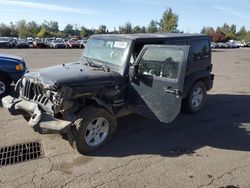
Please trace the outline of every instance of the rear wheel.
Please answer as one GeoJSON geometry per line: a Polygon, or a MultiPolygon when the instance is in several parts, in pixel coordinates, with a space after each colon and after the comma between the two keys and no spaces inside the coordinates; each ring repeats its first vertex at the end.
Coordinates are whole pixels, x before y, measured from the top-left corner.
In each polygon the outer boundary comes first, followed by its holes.
{"type": "Polygon", "coordinates": [[[112,135],[116,130],[117,125],[116,118],[113,117],[108,111],[103,108],[90,106],[83,110],[79,115],[79,119],[75,122],[76,130],[76,147],[79,153],[84,154],[95,150],[103,146],[107,141],[111,139],[112,135]]]}
{"type": "Polygon", "coordinates": [[[0,98],[1,98],[7,95],[8,93],[9,95],[11,81],[5,76],[0,75],[0,98]]]}
{"type": "Polygon", "coordinates": [[[194,113],[198,112],[202,109],[205,104],[207,96],[207,89],[205,85],[202,81],[197,81],[192,87],[187,97],[183,102],[183,108],[186,112],[190,113],[194,113]]]}

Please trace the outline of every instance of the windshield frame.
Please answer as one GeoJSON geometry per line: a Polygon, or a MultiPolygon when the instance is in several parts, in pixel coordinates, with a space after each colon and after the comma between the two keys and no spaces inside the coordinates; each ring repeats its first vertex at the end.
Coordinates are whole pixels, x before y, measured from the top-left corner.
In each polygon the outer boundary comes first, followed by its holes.
{"type": "Polygon", "coordinates": [[[93,36],[89,38],[85,48],[81,56],[81,62],[84,58],[85,57],[95,60],[95,59],[104,62],[110,69],[111,70],[117,71],[121,74],[125,73],[124,72],[124,70],[127,65],[128,60],[130,56],[129,56],[132,43],[132,40],[125,38],[120,37],[116,37],[112,36],[112,37],[103,35],[105,36],[93,36]],[[124,57],[120,64],[111,63],[111,62],[103,60],[104,59],[98,59],[94,57],[92,57],[86,56],[85,51],[86,47],[87,49],[89,44],[90,44],[91,40],[98,40],[115,41],[122,41],[127,42],[127,45],[123,54],[124,57]]]}

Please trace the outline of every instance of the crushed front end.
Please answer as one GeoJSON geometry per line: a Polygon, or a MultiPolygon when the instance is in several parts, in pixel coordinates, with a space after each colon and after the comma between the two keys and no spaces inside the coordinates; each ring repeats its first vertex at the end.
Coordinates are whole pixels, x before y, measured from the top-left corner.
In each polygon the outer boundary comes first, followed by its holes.
{"type": "Polygon", "coordinates": [[[63,101],[59,97],[60,93],[44,87],[37,79],[30,77],[24,77],[20,79],[16,86],[19,90],[19,98],[14,98],[11,96],[7,96],[2,99],[2,103],[5,108],[9,110],[12,115],[23,115],[26,120],[28,121],[28,125],[33,128],[39,130],[44,130],[48,131],[59,132],[63,131],[67,129],[71,123],[71,121],[67,121],[59,117],[58,115],[60,111],[61,107],[63,101]]]}

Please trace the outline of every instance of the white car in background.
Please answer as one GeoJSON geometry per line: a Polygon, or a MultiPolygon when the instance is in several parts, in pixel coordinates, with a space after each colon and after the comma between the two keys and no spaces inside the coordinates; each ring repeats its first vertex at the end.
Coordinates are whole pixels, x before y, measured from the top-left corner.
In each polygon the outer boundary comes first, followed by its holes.
{"type": "Polygon", "coordinates": [[[53,40],[50,44],[50,48],[65,48],[65,45],[63,40],[53,40]]]}

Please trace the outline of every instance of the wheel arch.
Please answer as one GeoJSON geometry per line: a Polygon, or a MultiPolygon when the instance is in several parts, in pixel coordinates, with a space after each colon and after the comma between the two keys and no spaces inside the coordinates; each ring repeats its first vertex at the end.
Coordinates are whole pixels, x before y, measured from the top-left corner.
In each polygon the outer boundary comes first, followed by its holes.
{"type": "Polygon", "coordinates": [[[12,77],[6,72],[0,70],[0,75],[5,77],[6,78],[10,81],[10,84],[13,80],[12,77]]]}
{"type": "Polygon", "coordinates": [[[91,105],[94,106],[98,106],[103,108],[108,111],[111,115],[115,116],[112,108],[111,104],[106,103],[105,101],[98,97],[89,97],[91,98],[87,98],[83,99],[85,100],[85,105],[80,108],[82,109],[86,108],[86,107],[91,105]]]}
{"type": "Polygon", "coordinates": [[[210,72],[206,71],[202,71],[195,73],[187,77],[184,85],[184,90],[182,98],[185,99],[187,97],[190,90],[194,84],[198,81],[202,81],[205,85],[207,89],[207,90],[211,89],[211,82],[210,84],[211,80],[211,76],[210,72]]]}

